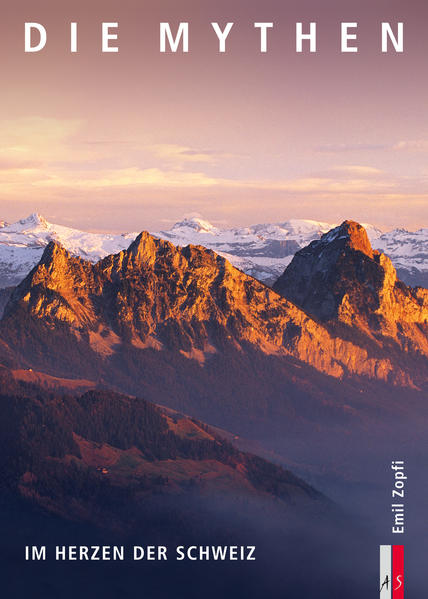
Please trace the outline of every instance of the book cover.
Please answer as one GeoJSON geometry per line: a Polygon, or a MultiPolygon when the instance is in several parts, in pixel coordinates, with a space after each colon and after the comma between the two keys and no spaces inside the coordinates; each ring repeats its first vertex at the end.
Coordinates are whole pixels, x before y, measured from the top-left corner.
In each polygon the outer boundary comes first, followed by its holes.
{"type": "Polygon", "coordinates": [[[427,86],[425,72],[427,7],[421,2],[319,0],[248,2],[97,0],[66,3],[25,0],[3,5],[0,42],[3,80],[0,125],[0,527],[1,596],[7,599],[131,598],[158,599],[306,599],[423,597],[427,556],[428,292],[427,86]]]}

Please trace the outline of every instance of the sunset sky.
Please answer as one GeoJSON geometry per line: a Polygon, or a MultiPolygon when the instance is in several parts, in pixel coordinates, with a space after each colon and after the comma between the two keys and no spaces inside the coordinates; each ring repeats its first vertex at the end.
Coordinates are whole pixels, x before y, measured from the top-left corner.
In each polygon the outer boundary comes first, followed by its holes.
{"type": "Polygon", "coordinates": [[[0,130],[0,219],[13,221],[37,210],[54,222],[94,230],[161,229],[195,211],[220,226],[301,218],[334,221],[350,218],[387,227],[428,227],[428,38],[426,34],[428,11],[426,0],[263,0],[181,0],[76,0],[72,3],[44,0],[22,0],[3,9],[0,31],[2,79],[0,130]],[[190,53],[164,54],[159,53],[159,22],[190,22],[190,53]],[[405,54],[381,54],[380,22],[405,22],[405,54]],[[295,54],[295,21],[318,23],[318,53],[295,54]],[[24,21],[36,21],[47,27],[47,47],[39,53],[24,54],[24,21]],[[340,54],[340,21],[358,22],[358,54],[340,54]],[[101,54],[101,22],[119,22],[119,53],[101,54]],[[235,23],[227,41],[227,52],[221,55],[210,21],[235,23]],[[275,23],[268,39],[268,52],[261,55],[259,35],[253,24],[258,21],[275,23]],[[69,53],[69,22],[79,23],[79,53],[69,53]]]}

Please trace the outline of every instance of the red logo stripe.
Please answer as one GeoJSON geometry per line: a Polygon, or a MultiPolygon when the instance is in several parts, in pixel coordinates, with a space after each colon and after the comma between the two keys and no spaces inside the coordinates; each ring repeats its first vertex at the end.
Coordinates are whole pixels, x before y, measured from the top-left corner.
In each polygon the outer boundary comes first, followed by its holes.
{"type": "Polygon", "coordinates": [[[394,545],[392,553],[392,595],[393,599],[404,599],[404,547],[401,545],[394,545]]]}

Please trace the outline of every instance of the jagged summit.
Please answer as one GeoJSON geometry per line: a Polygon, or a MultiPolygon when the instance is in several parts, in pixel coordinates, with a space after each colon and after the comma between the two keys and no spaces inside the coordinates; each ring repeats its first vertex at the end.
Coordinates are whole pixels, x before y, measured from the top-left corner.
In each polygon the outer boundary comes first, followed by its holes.
{"type": "Polygon", "coordinates": [[[373,259],[374,253],[365,228],[357,222],[349,220],[346,220],[340,225],[322,236],[318,243],[320,246],[330,244],[334,242],[341,242],[341,245],[346,245],[350,248],[356,251],[360,251],[373,259]]]}
{"type": "Polygon", "coordinates": [[[32,213],[26,218],[22,219],[16,223],[26,228],[37,228],[48,229],[49,225],[48,221],[41,215],[38,213],[32,213]]]}
{"type": "Polygon", "coordinates": [[[276,291],[309,313],[324,321],[339,321],[363,332],[374,339],[392,338],[404,348],[407,344],[404,339],[409,338],[426,351],[428,350],[428,291],[422,288],[413,289],[398,280],[396,271],[388,257],[372,248],[364,228],[356,222],[346,221],[298,252],[283,274],[273,286],[276,291]]]}
{"type": "MultiPolygon", "coordinates": [[[[273,285],[291,261],[294,253],[317,239],[338,225],[314,220],[292,219],[276,223],[259,224],[229,228],[218,228],[198,215],[189,215],[170,229],[153,233],[156,237],[170,241],[176,245],[185,246],[189,244],[202,245],[222,255],[236,267],[266,284],[273,285]]],[[[92,233],[48,222],[40,215],[35,214],[13,224],[0,225],[0,288],[17,285],[40,260],[44,247],[52,240],[60,242],[72,254],[94,262],[127,248],[138,232],[116,234],[92,233]]],[[[427,286],[428,229],[410,232],[401,229],[382,234],[380,230],[372,225],[363,225],[374,248],[383,252],[391,258],[402,280],[411,285],[427,286]]]]}
{"type": "Polygon", "coordinates": [[[296,253],[290,264],[274,285],[275,290],[295,303],[306,311],[325,321],[338,317],[343,302],[352,303],[362,309],[374,312],[380,306],[379,294],[384,283],[386,267],[393,286],[396,280],[396,273],[389,259],[372,248],[365,229],[358,223],[346,220],[339,226],[334,228],[296,253]]]}
{"type": "MultiPolygon", "coordinates": [[[[70,265],[83,265],[89,267],[92,263],[91,261],[77,256],[61,243],[61,241],[53,240],[48,243],[44,249],[39,262],[32,271],[33,273],[38,271],[43,267],[47,268],[54,271],[59,275],[63,267],[68,267],[70,265]]],[[[24,279],[21,285],[29,278],[31,278],[31,271],[29,276],[24,279]]]]}
{"type": "MultiPolygon", "coordinates": [[[[366,349],[348,339],[337,340],[327,327],[308,314],[315,314],[315,310],[303,310],[274,291],[233,267],[225,258],[201,246],[191,245],[181,247],[143,232],[130,245],[128,249],[106,257],[95,264],[72,255],[58,243],[50,242],[39,263],[19,286],[6,306],[2,329],[7,339],[20,322],[24,311],[28,318],[56,331],[67,329],[81,343],[85,340],[89,345],[86,351],[113,358],[118,352],[149,348],[176,352],[202,364],[218,353],[248,349],[281,358],[290,356],[334,377],[355,374],[407,384],[409,380],[400,368],[395,367],[387,355],[369,356],[366,349]]],[[[380,305],[378,296],[367,294],[361,288],[367,276],[369,288],[379,291],[382,287],[385,256],[379,264],[358,250],[352,249],[349,243],[342,247],[343,239],[335,234],[330,243],[315,242],[317,256],[307,262],[311,268],[324,267],[328,285],[319,284],[318,295],[333,313],[340,313],[341,317],[363,314],[370,334],[380,325],[374,319],[369,324],[367,315],[392,301],[386,291],[380,305]],[[345,297],[344,286],[354,292],[345,297]],[[325,296],[325,287],[333,296],[325,296]]],[[[402,342],[428,355],[426,332],[416,330],[414,324],[422,322],[423,300],[406,292],[406,298],[396,297],[391,327],[398,326],[394,319],[400,320],[402,342]]],[[[387,285],[394,285],[396,279],[390,277],[387,285]]],[[[30,343],[25,336],[23,344],[30,343]]],[[[306,249],[297,254],[305,255],[306,249]]]]}
{"type": "Polygon", "coordinates": [[[146,231],[142,231],[130,245],[127,251],[132,256],[136,259],[142,261],[147,261],[149,258],[152,259],[157,250],[159,244],[159,240],[155,239],[151,234],[146,231]]]}
{"type": "Polygon", "coordinates": [[[47,245],[44,249],[40,262],[40,263],[45,264],[49,262],[57,255],[65,255],[68,257],[72,256],[70,253],[60,242],[52,240],[47,245]]]}

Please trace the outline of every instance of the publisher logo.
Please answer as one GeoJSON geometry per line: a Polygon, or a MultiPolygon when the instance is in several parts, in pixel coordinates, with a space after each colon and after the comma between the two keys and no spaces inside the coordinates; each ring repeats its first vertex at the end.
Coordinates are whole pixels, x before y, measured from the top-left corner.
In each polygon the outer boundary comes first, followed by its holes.
{"type": "Polygon", "coordinates": [[[401,545],[382,545],[380,548],[380,599],[404,599],[404,547],[401,545]]]}

